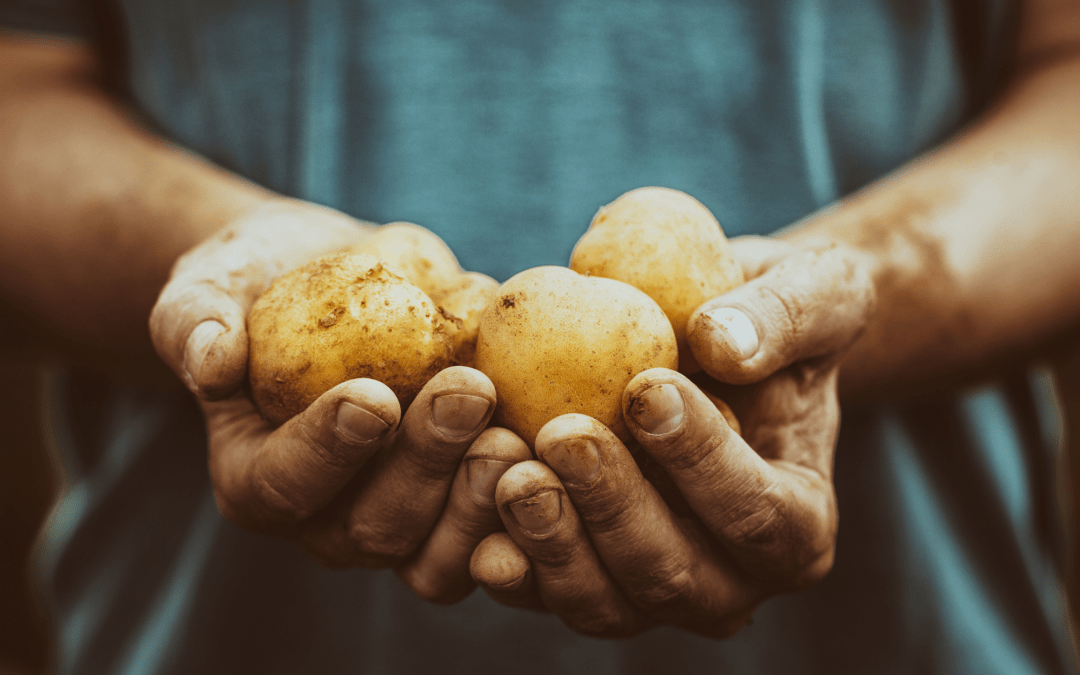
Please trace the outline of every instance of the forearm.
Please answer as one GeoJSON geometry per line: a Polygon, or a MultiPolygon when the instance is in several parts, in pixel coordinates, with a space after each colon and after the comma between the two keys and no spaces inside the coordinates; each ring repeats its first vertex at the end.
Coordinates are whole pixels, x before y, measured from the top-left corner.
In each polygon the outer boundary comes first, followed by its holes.
{"type": "Polygon", "coordinates": [[[0,32],[0,155],[0,298],[6,311],[34,324],[34,332],[60,335],[64,341],[110,352],[152,354],[145,321],[176,257],[234,218],[274,196],[256,186],[161,141],[140,127],[99,87],[94,58],[87,49],[71,44],[37,42],[0,32]]]}
{"type": "Polygon", "coordinates": [[[1049,58],[1036,60],[1012,82],[992,110],[973,127],[943,147],[841,203],[839,207],[792,230],[784,236],[797,241],[836,240],[860,250],[874,279],[878,297],[876,314],[846,360],[841,383],[847,393],[888,393],[903,387],[964,376],[1000,355],[1033,346],[1067,328],[1080,317],[1080,198],[1080,55],[1048,51],[1049,58]]]}

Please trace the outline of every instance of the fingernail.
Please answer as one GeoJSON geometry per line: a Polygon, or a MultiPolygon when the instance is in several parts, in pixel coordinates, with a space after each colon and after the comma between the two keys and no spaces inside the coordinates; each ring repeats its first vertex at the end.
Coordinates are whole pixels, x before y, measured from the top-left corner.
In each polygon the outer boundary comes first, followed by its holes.
{"type": "Polygon", "coordinates": [[[471,490],[478,499],[487,504],[494,504],[497,483],[502,476],[513,464],[507,461],[476,458],[469,461],[467,465],[468,482],[471,490]]]}
{"type": "Polygon", "coordinates": [[[649,388],[636,397],[631,406],[631,414],[639,426],[645,431],[654,435],[662,435],[675,430],[681,425],[684,415],[684,406],[681,394],[676,386],[671,384],[660,384],[649,388]]]}
{"type": "Polygon", "coordinates": [[[206,357],[212,345],[221,334],[225,331],[225,327],[219,322],[215,320],[206,320],[197,325],[190,334],[185,345],[184,364],[190,382],[196,386],[206,357]]]}
{"type": "Polygon", "coordinates": [[[600,470],[600,459],[597,445],[589,438],[575,438],[556,443],[544,450],[540,459],[552,468],[561,480],[571,483],[584,483],[590,481],[596,477],[600,470]]]}
{"type": "Polygon", "coordinates": [[[473,433],[481,423],[489,410],[491,404],[487,399],[476,396],[460,394],[447,394],[436,398],[433,403],[433,422],[446,434],[453,437],[462,437],[473,433]]]}
{"type": "Polygon", "coordinates": [[[514,517],[520,527],[534,536],[542,536],[553,530],[561,515],[561,500],[558,492],[554,490],[548,490],[535,495],[529,498],[512,503],[510,507],[514,517]]]}
{"type": "Polygon", "coordinates": [[[339,432],[344,436],[355,442],[367,442],[373,440],[388,429],[389,425],[378,416],[348,401],[343,401],[338,406],[336,422],[339,432]]]}
{"type": "Polygon", "coordinates": [[[720,329],[719,333],[727,343],[729,350],[741,360],[750,359],[759,350],[759,340],[757,332],[749,317],[743,312],[737,309],[729,307],[721,307],[703,313],[720,329]]]}

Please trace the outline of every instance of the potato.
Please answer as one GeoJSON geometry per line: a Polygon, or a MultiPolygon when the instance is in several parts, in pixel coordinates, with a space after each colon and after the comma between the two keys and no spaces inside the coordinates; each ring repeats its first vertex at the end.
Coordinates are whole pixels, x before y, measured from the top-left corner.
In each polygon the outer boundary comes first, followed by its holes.
{"type": "Polygon", "coordinates": [[[475,360],[476,345],[482,316],[498,289],[499,283],[487,275],[474,272],[466,272],[457,277],[453,284],[444,287],[431,299],[435,304],[460,321],[453,333],[454,345],[454,363],[472,367],[475,360]]]}
{"type": "Polygon", "coordinates": [[[399,222],[381,226],[349,249],[350,252],[371,255],[381,260],[431,297],[438,294],[448,284],[448,280],[455,279],[463,273],[458,261],[447,245],[436,235],[429,230],[413,223],[399,222]]]}
{"type": "Polygon", "coordinates": [[[657,187],[646,187],[630,191],[599,210],[586,233],[578,242],[571,257],[570,268],[580,273],[623,281],[645,292],[664,310],[674,330],[679,350],[679,369],[687,375],[701,370],[686,343],[686,323],[693,311],[705,301],[743,283],[744,277],[718,222],[700,202],[680,191],[657,187]]]}
{"type": "Polygon", "coordinates": [[[318,259],[279,278],[255,303],[248,317],[249,350],[249,374],[253,398],[265,418],[278,425],[310,405],[321,394],[345,380],[364,377],[384,382],[406,406],[432,376],[451,364],[454,344],[452,333],[457,329],[422,291],[390,267],[372,256],[340,253],[318,259]]]}
{"type": "Polygon", "coordinates": [[[476,367],[490,377],[500,398],[493,423],[511,429],[533,448],[539,428],[556,416],[573,412],[591,416],[611,429],[625,443],[632,438],[622,414],[621,399],[626,385],[637,373],[655,367],[676,368],[678,357],[674,333],[662,310],[647,295],[627,284],[609,279],[582,276],[566,268],[547,266],[521,272],[503,284],[481,320],[476,352],[476,367]]]}
{"type": "Polygon", "coordinates": [[[499,285],[494,279],[480,273],[463,271],[451,250],[437,235],[418,225],[405,222],[386,224],[351,248],[351,252],[370,254],[385,262],[426,293],[433,303],[460,321],[452,330],[454,342],[454,362],[463,365],[472,366],[480,318],[499,285]]]}

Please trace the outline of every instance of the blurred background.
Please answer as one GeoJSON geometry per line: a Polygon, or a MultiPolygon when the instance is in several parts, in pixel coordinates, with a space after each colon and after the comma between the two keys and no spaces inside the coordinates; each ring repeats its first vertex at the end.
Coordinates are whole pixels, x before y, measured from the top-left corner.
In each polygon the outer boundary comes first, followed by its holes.
{"type": "MultiPolygon", "coordinates": [[[[36,351],[24,336],[5,335],[4,327],[0,326],[0,484],[0,675],[37,675],[47,671],[49,655],[49,630],[46,619],[31,592],[28,558],[39,528],[62,487],[46,449],[38,411],[40,362],[36,351]]],[[[1064,569],[1073,616],[1080,616],[1080,556],[1077,552],[1080,535],[1080,506],[1077,495],[1080,484],[1080,433],[1068,435],[1061,459],[1060,499],[1066,546],[1064,569]]],[[[1062,414],[1066,429],[1080,429],[1080,347],[1053,358],[1053,365],[1064,407],[1062,414]]]]}
{"type": "Polygon", "coordinates": [[[44,618],[34,604],[29,585],[28,555],[42,521],[47,514],[59,486],[43,442],[38,413],[38,363],[27,347],[0,350],[0,490],[0,675],[25,675],[45,672],[48,650],[44,618]]]}

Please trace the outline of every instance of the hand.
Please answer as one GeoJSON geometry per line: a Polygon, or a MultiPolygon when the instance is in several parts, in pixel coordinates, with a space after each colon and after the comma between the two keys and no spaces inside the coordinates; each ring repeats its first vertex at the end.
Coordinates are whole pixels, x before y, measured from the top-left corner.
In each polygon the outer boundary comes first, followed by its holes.
{"type": "Polygon", "coordinates": [[[821,579],[832,566],[837,520],[831,469],[839,420],[836,386],[840,359],[865,326],[875,301],[865,262],[846,248],[828,245],[802,249],[770,240],[740,240],[735,245],[751,281],[705,304],[691,318],[688,334],[695,356],[712,378],[744,387],[719,387],[741,419],[745,436],[736,434],[697,385],[676,372],[656,368],[637,375],[624,390],[624,415],[645,461],[637,461],[609,430],[591,418],[567,414],[546,424],[535,441],[539,461],[520,464],[507,471],[497,487],[497,502],[508,533],[489,536],[474,552],[471,572],[490,595],[506,604],[550,609],[579,633],[610,637],[631,635],[660,622],[712,637],[729,637],[748,621],[757,606],[771,595],[806,588],[821,579]],[[656,489],[666,481],[676,489],[686,511],[656,489]],[[638,464],[661,468],[664,480],[648,481],[638,464]]]}
{"type": "Polygon", "coordinates": [[[485,375],[465,367],[448,368],[429,381],[404,414],[389,387],[370,379],[348,380],[322,395],[311,406],[276,429],[261,417],[244,389],[248,352],[245,316],[255,300],[275,277],[317,256],[355,244],[373,228],[329,209],[285,200],[266,203],[180,258],[151,315],[150,328],[158,353],[197,396],[207,419],[210,471],[215,495],[223,515],[244,527],[293,540],[318,562],[331,567],[406,565],[404,577],[424,596],[449,602],[472,589],[467,559],[477,542],[500,526],[492,508],[494,487],[503,469],[528,455],[528,449],[499,433],[488,433],[469,450],[484,429],[495,405],[495,390],[485,375]],[[452,484],[461,486],[447,503],[452,484]]]}

